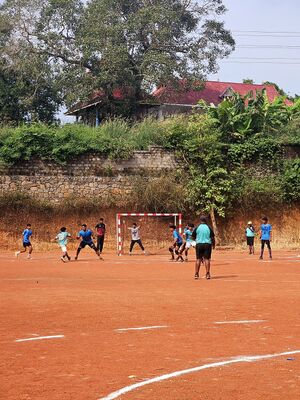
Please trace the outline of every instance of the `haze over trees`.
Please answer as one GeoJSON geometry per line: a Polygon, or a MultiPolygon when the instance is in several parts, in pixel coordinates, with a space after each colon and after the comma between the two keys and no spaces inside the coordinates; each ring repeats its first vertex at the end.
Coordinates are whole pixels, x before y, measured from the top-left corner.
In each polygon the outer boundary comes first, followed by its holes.
{"type": "Polygon", "coordinates": [[[103,93],[108,108],[112,107],[113,92],[117,88],[123,88],[126,92],[126,103],[122,114],[129,115],[133,111],[136,103],[152,90],[154,86],[178,82],[178,79],[186,79],[187,85],[204,80],[207,74],[215,72],[218,68],[218,61],[231,53],[234,48],[234,40],[222,21],[222,16],[226,10],[221,0],[91,0],[86,2],[78,0],[6,0],[0,8],[0,84],[3,88],[0,103],[8,103],[8,107],[0,107],[0,119],[18,121],[25,119],[52,122],[56,112],[63,100],[67,106],[88,97],[93,90],[99,90],[103,93]],[[17,109],[16,114],[12,113],[10,109],[17,109]],[[4,96],[12,91],[12,97],[4,96]]]}

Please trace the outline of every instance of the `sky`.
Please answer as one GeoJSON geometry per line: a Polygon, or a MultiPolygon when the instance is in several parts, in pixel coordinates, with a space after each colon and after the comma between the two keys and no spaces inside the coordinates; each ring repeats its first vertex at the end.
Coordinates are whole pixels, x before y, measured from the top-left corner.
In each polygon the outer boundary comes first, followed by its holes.
{"type": "Polygon", "coordinates": [[[265,81],[275,82],[291,95],[300,94],[300,81],[299,77],[300,67],[300,29],[299,25],[300,9],[300,0],[223,0],[228,10],[226,15],[221,18],[225,21],[227,29],[231,30],[236,42],[236,50],[230,55],[229,59],[220,62],[220,68],[217,74],[208,77],[212,80],[216,80],[232,82],[240,82],[246,78],[253,79],[256,84],[265,81]],[[257,46],[281,46],[279,47],[266,47],[260,48],[257,46]],[[254,46],[250,48],[238,47],[247,45],[254,46]],[[247,36],[249,31],[255,36],[247,36]],[[277,32],[289,32],[283,34],[277,32]],[[298,46],[290,48],[286,46],[298,46]],[[258,31],[263,33],[252,33],[258,31]]]}

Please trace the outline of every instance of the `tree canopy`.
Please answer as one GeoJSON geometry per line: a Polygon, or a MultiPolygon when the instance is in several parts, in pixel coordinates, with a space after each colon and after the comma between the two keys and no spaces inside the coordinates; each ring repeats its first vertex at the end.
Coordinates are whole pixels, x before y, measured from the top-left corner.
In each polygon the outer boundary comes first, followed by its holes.
{"type": "Polygon", "coordinates": [[[8,60],[11,65],[21,65],[24,58],[39,66],[40,72],[44,71],[63,95],[68,106],[87,97],[94,90],[101,91],[108,104],[112,103],[113,93],[116,88],[126,90],[128,100],[133,105],[156,86],[184,79],[189,83],[200,81],[218,68],[218,60],[228,56],[234,48],[234,40],[220,18],[226,10],[222,0],[92,0],[85,2],[78,0],[6,0],[0,9],[0,19],[5,40],[0,41],[2,57],[8,60]],[[37,63],[42,60],[42,65],[37,63]]]}

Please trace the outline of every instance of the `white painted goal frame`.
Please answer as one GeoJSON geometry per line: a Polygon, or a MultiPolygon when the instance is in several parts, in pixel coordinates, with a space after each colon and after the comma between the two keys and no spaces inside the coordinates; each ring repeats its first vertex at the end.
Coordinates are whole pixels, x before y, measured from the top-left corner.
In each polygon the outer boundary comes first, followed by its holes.
{"type": "Polygon", "coordinates": [[[178,219],[178,225],[179,233],[182,233],[182,213],[118,213],[116,216],[117,241],[117,252],[118,256],[121,256],[123,252],[123,245],[121,227],[121,217],[174,217],[174,225],[178,226],[177,225],[177,217],[178,219]]]}

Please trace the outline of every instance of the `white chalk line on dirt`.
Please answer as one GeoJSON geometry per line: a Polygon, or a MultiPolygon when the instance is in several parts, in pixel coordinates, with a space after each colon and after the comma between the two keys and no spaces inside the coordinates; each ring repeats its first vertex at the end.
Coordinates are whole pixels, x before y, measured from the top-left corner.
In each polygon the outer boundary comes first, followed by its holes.
{"type": "Polygon", "coordinates": [[[257,361],[291,355],[299,354],[300,350],[296,350],[285,352],[272,354],[251,356],[241,356],[235,357],[229,360],[211,363],[188,369],[177,371],[159,376],[131,385],[122,388],[104,397],[97,399],[100,400],[112,400],[116,399],[122,395],[135,390],[144,386],[160,382],[188,374],[211,368],[215,368],[237,363],[255,362],[257,361]]]}
{"type": "Polygon", "coordinates": [[[225,324],[252,324],[266,322],[266,320],[237,320],[235,321],[218,321],[214,323],[220,325],[225,324]]]}
{"type": "Polygon", "coordinates": [[[41,336],[32,338],[18,339],[14,341],[17,342],[24,342],[31,341],[42,340],[57,339],[66,337],[63,335],[55,335],[53,336],[41,336]]]}
{"type": "Polygon", "coordinates": [[[141,327],[125,328],[115,329],[116,332],[133,331],[149,330],[156,329],[161,329],[169,327],[165,325],[161,325],[163,326],[149,326],[141,327]]]}

